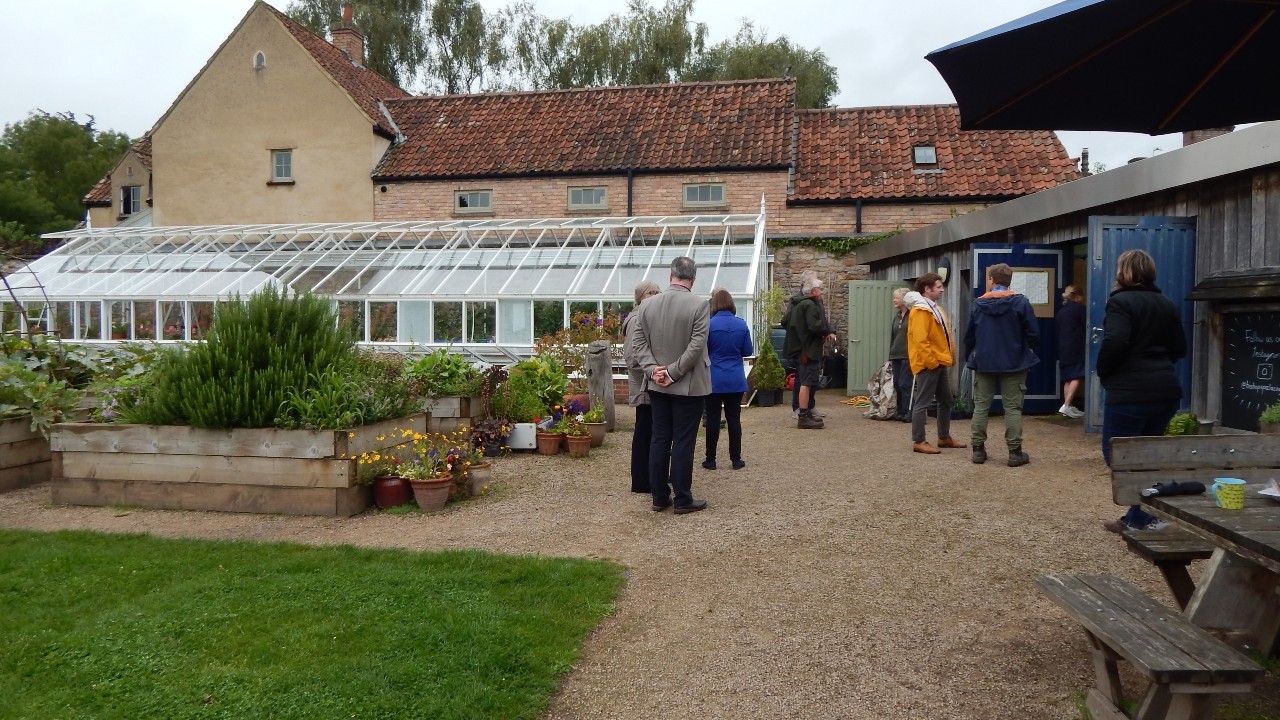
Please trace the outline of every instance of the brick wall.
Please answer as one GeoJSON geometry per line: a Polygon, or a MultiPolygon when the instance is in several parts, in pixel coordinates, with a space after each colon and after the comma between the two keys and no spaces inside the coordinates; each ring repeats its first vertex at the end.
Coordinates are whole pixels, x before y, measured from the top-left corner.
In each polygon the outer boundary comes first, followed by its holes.
{"type": "MultiPolygon", "coordinates": [[[[898,230],[909,230],[940,222],[990,206],[993,203],[956,203],[864,204],[862,211],[862,233],[876,234],[898,230]]],[[[841,205],[837,206],[802,206],[785,208],[781,214],[769,217],[767,221],[769,235],[789,235],[828,236],[853,234],[857,225],[856,207],[841,205]]]]}
{"type": "Polygon", "coordinates": [[[806,270],[815,270],[824,285],[824,301],[831,323],[835,326],[838,337],[837,347],[844,348],[847,337],[848,307],[847,281],[867,279],[870,267],[859,263],[855,252],[839,258],[817,248],[798,246],[773,249],[772,279],[774,284],[785,289],[790,297],[800,292],[800,274],[806,270]]]}
{"type": "MultiPolygon", "coordinates": [[[[375,219],[381,221],[408,220],[445,220],[470,217],[523,218],[593,217],[598,216],[623,217],[627,215],[627,179],[623,176],[586,176],[569,178],[527,178],[463,181],[431,181],[386,183],[375,186],[375,219]],[[592,187],[605,186],[607,210],[568,211],[568,190],[572,187],[592,187]],[[453,207],[455,191],[488,190],[492,192],[492,209],[488,214],[456,214],[453,207]]],[[[753,214],[759,212],[761,196],[770,204],[766,211],[772,217],[782,212],[786,194],[787,173],[780,171],[752,173],[703,173],[668,175],[635,175],[632,184],[632,216],[683,215],[705,213],[753,214]],[[712,208],[683,208],[683,185],[687,183],[712,183],[725,182],[726,205],[712,208]]]]}

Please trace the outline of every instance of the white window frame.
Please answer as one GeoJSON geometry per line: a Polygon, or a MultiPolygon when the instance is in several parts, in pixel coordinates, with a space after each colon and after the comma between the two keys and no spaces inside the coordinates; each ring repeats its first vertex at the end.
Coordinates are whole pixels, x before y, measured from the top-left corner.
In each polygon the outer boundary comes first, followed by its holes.
{"type": "Polygon", "coordinates": [[[272,149],[270,154],[271,162],[271,183],[292,183],[294,179],[292,171],[292,149],[272,149]],[[288,170],[285,174],[280,173],[282,169],[288,170]],[[283,164],[281,161],[282,158],[286,160],[283,164]]]}
{"type": "Polygon", "coordinates": [[[692,183],[684,184],[682,189],[683,207],[690,208],[723,207],[727,206],[725,183],[692,183]],[[708,195],[719,194],[720,198],[704,200],[700,199],[690,199],[691,190],[699,195],[702,188],[708,189],[708,195]]]}
{"type": "Polygon", "coordinates": [[[596,210],[608,210],[608,194],[606,186],[574,186],[567,189],[567,208],[571,211],[596,210]],[[581,202],[582,198],[581,196],[584,191],[598,192],[600,198],[598,202],[591,203],[587,202],[581,202]],[[574,203],[574,193],[579,192],[579,202],[574,203]]]}
{"type": "Polygon", "coordinates": [[[932,145],[917,145],[912,147],[912,155],[913,163],[917,165],[937,165],[937,155],[936,146],[932,145]]]}
{"type": "Polygon", "coordinates": [[[492,190],[455,190],[454,213],[461,214],[493,213],[492,199],[492,190]],[[485,201],[483,205],[474,204],[475,200],[483,197],[485,201]],[[465,207],[463,203],[465,198],[472,198],[465,201],[469,203],[465,207]]]}
{"type": "Polygon", "coordinates": [[[130,185],[121,187],[121,203],[120,216],[127,216],[135,214],[141,211],[141,186],[135,185],[130,185]]]}

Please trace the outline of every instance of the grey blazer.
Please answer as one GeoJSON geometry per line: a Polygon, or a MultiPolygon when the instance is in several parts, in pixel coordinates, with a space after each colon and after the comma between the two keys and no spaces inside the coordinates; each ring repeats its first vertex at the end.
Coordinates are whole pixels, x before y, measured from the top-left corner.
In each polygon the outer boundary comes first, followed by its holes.
{"type": "Polygon", "coordinates": [[[648,391],[687,396],[704,396],[711,392],[710,364],[707,347],[709,332],[709,305],[706,299],[692,294],[689,289],[673,283],[666,291],[645,301],[636,314],[636,322],[632,329],[636,359],[643,371],[648,391]],[[673,383],[663,388],[652,381],[653,372],[659,365],[666,366],[673,383]]]}
{"type": "Polygon", "coordinates": [[[624,352],[623,357],[628,371],[628,404],[633,407],[651,404],[645,388],[645,373],[636,360],[633,329],[636,321],[637,313],[633,311],[624,321],[622,327],[624,338],[624,352]]]}

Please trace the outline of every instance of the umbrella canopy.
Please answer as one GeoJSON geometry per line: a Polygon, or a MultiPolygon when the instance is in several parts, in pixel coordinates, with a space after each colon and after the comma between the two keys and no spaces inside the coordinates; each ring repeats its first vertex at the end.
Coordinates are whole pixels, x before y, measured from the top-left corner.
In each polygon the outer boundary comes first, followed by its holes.
{"type": "Polygon", "coordinates": [[[1273,86],[1280,63],[1280,0],[1069,0],[927,54],[958,100],[963,129],[1021,129],[1129,131],[1154,135],[1280,119],[1280,95],[1273,86]]]}

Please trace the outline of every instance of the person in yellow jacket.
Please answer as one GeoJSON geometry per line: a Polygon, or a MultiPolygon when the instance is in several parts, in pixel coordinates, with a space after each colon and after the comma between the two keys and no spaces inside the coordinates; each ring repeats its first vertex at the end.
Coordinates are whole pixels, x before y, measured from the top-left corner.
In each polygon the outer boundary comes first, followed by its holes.
{"type": "Polygon", "coordinates": [[[913,452],[927,454],[941,454],[940,448],[965,448],[966,444],[957,442],[949,434],[950,412],[953,397],[949,377],[949,368],[954,365],[955,351],[954,330],[944,311],[938,304],[944,293],[943,279],[936,273],[925,273],[916,279],[915,291],[904,296],[903,301],[909,308],[907,335],[908,359],[914,376],[911,397],[911,419],[913,452]],[[927,406],[936,398],[937,404],[937,448],[926,441],[927,406]]]}

